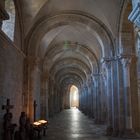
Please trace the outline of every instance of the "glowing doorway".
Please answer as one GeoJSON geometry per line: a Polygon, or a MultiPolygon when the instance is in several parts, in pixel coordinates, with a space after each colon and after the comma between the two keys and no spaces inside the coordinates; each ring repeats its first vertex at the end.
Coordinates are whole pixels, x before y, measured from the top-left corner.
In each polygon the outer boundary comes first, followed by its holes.
{"type": "Polygon", "coordinates": [[[72,85],[70,89],[70,107],[74,107],[78,108],[79,106],[79,92],[77,87],[73,85],[72,85]]]}

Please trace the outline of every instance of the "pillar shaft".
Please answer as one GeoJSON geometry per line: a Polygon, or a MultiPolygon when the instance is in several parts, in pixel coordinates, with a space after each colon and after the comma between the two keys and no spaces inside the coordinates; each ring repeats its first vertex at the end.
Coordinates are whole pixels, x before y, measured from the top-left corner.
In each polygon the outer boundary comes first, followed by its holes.
{"type": "Polygon", "coordinates": [[[113,114],[114,110],[114,101],[113,103],[114,98],[113,95],[114,97],[113,92],[113,83],[112,79],[113,81],[112,68],[112,64],[111,59],[104,58],[103,61],[103,66],[105,69],[103,73],[103,75],[105,75],[107,79],[106,78],[106,82],[105,80],[107,86],[106,87],[106,94],[107,98],[106,96],[107,102],[107,135],[112,135],[113,131],[114,123],[114,112],[113,114]]]}
{"type": "Polygon", "coordinates": [[[122,59],[123,69],[124,85],[124,89],[125,105],[125,129],[132,129],[132,114],[131,101],[131,97],[130,82],[130,66],[131,58],[124,58],[122,59]]]}

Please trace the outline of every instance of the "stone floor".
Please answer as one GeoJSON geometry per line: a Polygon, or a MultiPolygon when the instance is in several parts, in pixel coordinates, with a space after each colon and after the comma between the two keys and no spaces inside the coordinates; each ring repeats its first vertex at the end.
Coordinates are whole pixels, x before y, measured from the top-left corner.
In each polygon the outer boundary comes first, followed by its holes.
{"type": "Polygon", "coordinates": [[[123,140],[119,138],[106,137],[104,133],[105,133],[105,126],[101,125],[95,125],[92,119],[90,119],[82,113],[77,109],[68,109],[70,110],[65,110],[59,114],[55,116],[52,120],[50,120],[48,128],[46,137],[42,137],[42,139],[40,140],[123,140]]]}

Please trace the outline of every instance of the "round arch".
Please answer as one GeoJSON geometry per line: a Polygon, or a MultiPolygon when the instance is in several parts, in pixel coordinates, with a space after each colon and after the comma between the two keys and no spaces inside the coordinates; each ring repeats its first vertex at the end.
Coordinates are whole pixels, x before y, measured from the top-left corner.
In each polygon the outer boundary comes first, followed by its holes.
{"type": "Polygon", "coordinates": [[[93,30],[96,34],[96,36],[98,39],[102,48],[102,54],[104,58],[106,55],[111,57],[111,56],[115,54],[115,50],[113,41],[112,36],[110,32],[106,26],[100,21],[96,18],[88,15],[82,12],[76,11],[64,11],[59,13],[49,16],[51,17],[45,17],[37,22],[35,24],[29,33],[26,38],[26,44],[27,48],[25,49],[27,54],[30,55],[37,55],[37,53],[39,49],[39,45],[41,40],[46,33],[55,28],[66,25],[71,24],[71,22],[81,23],[85,25],[89,24],[87,23],[91,23],[90,25],[93,30]],[[101,42],[102,40],[102,44],[101,42]]]}

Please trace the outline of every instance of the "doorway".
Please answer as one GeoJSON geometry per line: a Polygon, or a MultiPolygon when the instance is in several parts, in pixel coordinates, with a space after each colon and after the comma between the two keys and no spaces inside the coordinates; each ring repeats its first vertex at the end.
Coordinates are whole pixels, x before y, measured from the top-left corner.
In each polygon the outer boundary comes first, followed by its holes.
{"type": "Polygon", "coordinates": [[[79,106],[79,92],[78,88],[74,85],[72,85],[70,89],[70,107],[73,108],[78,108],[79,106]]]}

